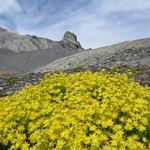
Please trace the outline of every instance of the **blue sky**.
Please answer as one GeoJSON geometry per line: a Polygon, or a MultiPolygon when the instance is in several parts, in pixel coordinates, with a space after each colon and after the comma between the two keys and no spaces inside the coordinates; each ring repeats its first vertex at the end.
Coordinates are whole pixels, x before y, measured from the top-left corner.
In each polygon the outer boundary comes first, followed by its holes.
{"type": "Polygon", "coordinates": [[[71,31],[75,33],[78,37],[78,39],[85,48],[94,48],[111,44],[128,40],[150,37],[150,0],[0,0],[0,26],[8,29],[11,31],[16,32],[20,34],[28,34],[40,36],[49,38],[55,40],[60,40],[62,37],[65,31],[71,31]]]}

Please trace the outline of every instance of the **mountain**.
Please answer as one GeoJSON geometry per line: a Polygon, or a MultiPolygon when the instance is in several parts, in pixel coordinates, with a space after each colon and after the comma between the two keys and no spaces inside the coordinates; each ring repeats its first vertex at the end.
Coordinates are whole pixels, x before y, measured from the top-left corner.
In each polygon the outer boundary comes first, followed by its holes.
{"type": "Polygon", "coordinates": [[[69,70],[76,68],[90,69],[91,68],[101,69],[104,68],[110,68],[113,66],[132,68],[146,68],[145,71],[150,71],[150,38],[136,40],[134,41],[128,41],[121,43],[99,48],[95,49],[84,49],[79,43],[75,34],[71,32],[67,31],[63,36],[62,40],[58,41],[54,41],[49,39],[33,36],[27,35],[19,35],[15,33],[10,32],[6,29],[0,28],[0,71],[5,72],[17,72],[19,73],[32,72],[36,73],[39,72],[69,70]]]}
{"type": "Polygon", "coordinates": [[[9,95],[23,88],[28,84],[37,84],[44,74],[44,72],[50,71],[54,72],[67,71],[72,72],[81,71],[89,69],[95,71],[100,70],[103,68],[109,69],[113,66],[118,66],[124,72],[129,69],[136,71],[132,79],[138,82],[142,85],[150,85],[150,38],[137,40],[133,41],[128,41],[121,43],[99,48],[95,49],[84,49],[79,43],[75,34],[68,31],[64,34],[63,38],[59,41],[55,41],[48,39],[34,36],[26,35],[19,35],[15,33],[10,32],[6,29],[0,28],[0,97],[3,96],[9,95]]]}
{"type": "Polygon", "coordinates": [[[20,72],[18,73],[31,72],[38,67],[41,67],[46,65],[57,59],[71,55],[79,52],[84,50],[80,44],[77,40],[77,38],[75,34],[68,31],[64,34],[63,39],[60,41],[55,41],[48,39],[34,36],[26,35],[21,35],[14,33],[10,32],[6,29],[0,28],[0,71],[5,72],[20,72]]]}
{"type": "Polygon", "coordinates": [[[34,70],[35,72],[54,71],[65,70],[69,70],[78,67],[88,69],[86,68],[90,68],[94,67],[98,69],[105,68],[109,68],[113,66],[128,66],[131,68],[139,67],[150,68],[150,38],[146,38],[148,39],[142,39],[133,41],[129,41],[121,43],[95,49],[91,49],[84,51],[78,53],[67,57],[56,60],[46,66],[34,70]]]}

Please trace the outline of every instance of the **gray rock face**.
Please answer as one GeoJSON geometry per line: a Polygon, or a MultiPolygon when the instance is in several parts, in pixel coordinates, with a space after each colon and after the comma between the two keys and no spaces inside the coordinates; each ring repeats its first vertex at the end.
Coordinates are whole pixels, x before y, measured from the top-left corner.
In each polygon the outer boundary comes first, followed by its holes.
{"type": "Polygon", "coordinates": [[[69,41],[74,42],[78,44],[77,42],[77,38],[75,34],[71,32],[67,31],[64,35],[63,40],[65,41],[69,41]]]}
{"type": "MultiPolygon", "coordinates": [[[[30,51],[32,51],[41,49],[48,49],[54,46],[55,44],[56,46],[58,42],[45,38],[38,37],[34,36],[26,35],[19,35],[15,33],[9,32],[8,30],[1,28],[0,29],[0,48],[3,49],[8,49],[15,52],[30,51]]],[[[59,42],[63,47],[77,49],[81,48],[82,49],[80,44],[77,40],[77,36],[72,33],[68,31],[68,32],[65,33],[62,41],[59,42]]]]}
{"type": "Polygon", "coordinates": [[[3,72],[32,72],[35,68],[45,66],[55,60],[64,57],[74,54],[75,54],[83,50],[83,49],[78,41],[77,40],[77,36],[70,32],[66,32],[62,40],[60,41],[53,41],[45,38],[35,37],[37,36],[23,35],[19,35],[15,33],[12,33],[6,30],[7,29],[0,28],[0,71],[3,72]]]}
{"type": "Polygon", "coordinates": [[[4,49],[8,49],[15,52],[27,51],[31,51],[41,49],[46,49],[52,47],[52,46],[55,42],[51,40],[45,38],[35,37],[37,36],[22,35],[18,35],[18,34],[7,31],[6,29],[0,28],[0,48],[4,49]]]}
{"type": "Polygon", "coordinates": [[[71,32],[67,31],[64,35],[63,39],[62,40],[61,42],[60,40],[60,44],[64,46],[65,47],[70,47],[74,49],[83,49],[80,44],[77,40],[77,38],[75,34],[71,32]]]}

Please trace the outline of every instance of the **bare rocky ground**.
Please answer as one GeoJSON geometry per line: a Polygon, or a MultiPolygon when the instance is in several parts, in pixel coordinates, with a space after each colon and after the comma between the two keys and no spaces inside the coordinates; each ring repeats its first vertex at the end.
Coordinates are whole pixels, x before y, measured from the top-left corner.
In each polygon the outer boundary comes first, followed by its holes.
{"type": "MultiPolygon", "coordinates": [[[[25,87],[26,86],[30,84],[34,85],[38,84],[43,77],[45,73],[39,72],[40,73],[36,73],[18,74],[1,74],[0,77],[0,97],[7,96],[19,91],[25,87]]],[[[116,70],[121,73],[124,73],[130,70],[134,73],[133,74],[130,78],[130,80],[133,80],[139,83],[140,85],[145,86],[150,86],[150,68],[140,68],[138,67],[134,68],[134,69],[129,66],[119,66],[121,67],[116,67],[116,69],[106,68],[105,69],[108,73],[112,73],[116,72],[116,70]]],[[[89,68],[85,69],[86,68],[77,67],[73,69],[67,70],[64,72],[69,73],[75,73],[90,70],[94,72],[102,70],[97,68],[98,67],[90,66],[89,68]]],[[[59,71],[56,71],[52,73],[59,73],[59,71]]]]}
{"type": "Polygon", "coordinates": [[[146,68],[150,68],[150,38],[148,39],[144,39],[133,41],[126,42],[113,45],[95,49],[80,52],[80,53],[56,60],[49,64],[45,66],[38,68],[37,68],[33,71],[38,72],[42,72],[50,70],[51,71],[65,70],[69,70],[75,68],[76,66],[80,66],[82,68],[88,68],[92,66],[99,68],[109,68],[114,65],[115,66],[130,66],[131,68],[142,67],[146,68]]]}
{"type": "Polygon", "coordinates": [[[30,84],[34,85],[39,83],[39,82],[43,76],[43,74],[41,73],[33,74],[35,73],[31,73],[27,74],[1,74],[0,77],[0,97],[1,97],[13,94],[14,93],[21,90],[21,89],[30,84]]]}

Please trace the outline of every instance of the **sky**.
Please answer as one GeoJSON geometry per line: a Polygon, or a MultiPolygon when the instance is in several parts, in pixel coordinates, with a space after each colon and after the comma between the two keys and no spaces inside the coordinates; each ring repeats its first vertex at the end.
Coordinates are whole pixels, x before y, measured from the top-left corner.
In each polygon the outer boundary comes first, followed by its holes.
{"type": "Polygon", "coordinates": [[[50,39],[55,40],[61,40],[65,32],[68,31],[74,32],[77,36],[82,46],[86,48],[94,48],[112,44],[125,41],[144,38],[150,37],[150,0],[0,0],[0,26],[6,28],[10,31],[15,32],[22,35],[27,34],[50,38],[50,39]]]}

